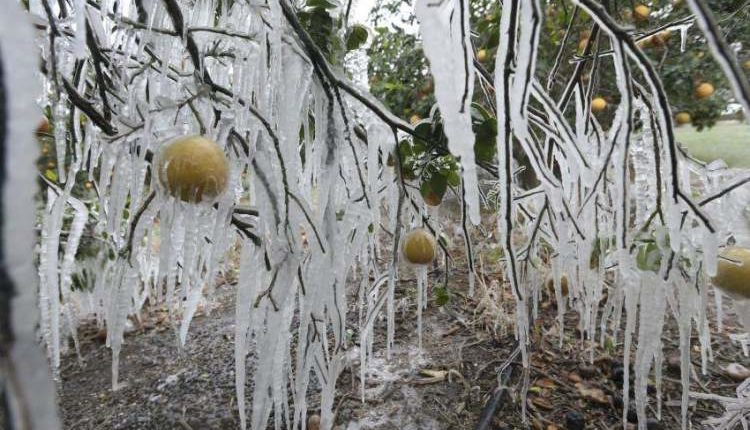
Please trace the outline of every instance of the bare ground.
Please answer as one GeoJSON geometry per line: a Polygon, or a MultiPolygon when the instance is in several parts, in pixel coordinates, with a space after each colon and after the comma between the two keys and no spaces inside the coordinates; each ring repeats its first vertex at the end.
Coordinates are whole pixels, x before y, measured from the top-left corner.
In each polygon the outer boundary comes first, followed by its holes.
{"type": "MultiPolygon", "coordinates": [[[[499,373],[517,346],[512,333],[495,333],[477,311],[482,305],[466,297],[465,274],[454,270],[451,278],[452,300],[441,308],[430,302],[424,316],[423,350],[417,350],[414,281],[405,281],[400,284],[401,307],[397,313],[397,347],[389,361],[381,344],[370,367],[362,403],[357,363],[339,378],[335,425],[340,429],[474,429],[492,393],[497,392],[498,406],[490,416],[490,429],[608,429],[622,426],[621,345],[611,345],[604,349],[580,340],[574,313],[567,315],[564,346],[559,347],[554,305],[546,300],[532,329],[534,349],[530,352],[529,392],[522,396],[523,374],[519,356],[506,367],[507,389],[496,391],[499,373]],[[523,401],[527,407],[528,424],[521,422],[523,401]],[[597,360],[588,362],[592,346],[597,360]]],[[[128,335],[121,355],[120,378],[124,386],[115,392],[111,390],[111,354],[94,329],[82,333],[83,367],[72,353],[65,357],[61,372],[60,398],[65,429],[231,429],[239,427],[235,395],[233,349],[234,287],[227,285],[219,288],[219,304],[210,316],[198,315],[193,322],[186,348],[179,352],[174,335],[162,312],[153,313],[128,335]]],[[[713,336],[716,361],[704,376],[700,374],[700,354],[693,350],[696,374],[690,390],[732,395],[737,384],[722,369],[733,361],[750,367],[750,360],[729,343],[724,333],[713,336]]],[[[671,358],[677,350],[675,321],[669,321],[665,337],[665,364],[661,421],[651,420],[648,429],[679,429],[680,375],[671,358]]],[[[692,401],[689,416],[696,429],[703,418],[721,413],[717,404],[692,401]]],[[[724,323],[726,331],[736,330],[729,315],[724,323]]],[[[649,417],[656,418],[656,401],[650,402],[649,417]]],[[[376,332],[383,337],[383,321],[376,332]]]]}

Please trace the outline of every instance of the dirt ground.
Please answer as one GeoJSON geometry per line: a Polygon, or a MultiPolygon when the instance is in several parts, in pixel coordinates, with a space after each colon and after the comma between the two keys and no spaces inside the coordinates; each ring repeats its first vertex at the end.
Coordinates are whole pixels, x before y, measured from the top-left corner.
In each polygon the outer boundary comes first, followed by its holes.
{"type": "MultiPolygon", "coordinates": [[[[571,312],[566,320],[565,341],[559,348],[554,305],[545,300],[532,330],[535,337],[530,357],[529,390],[524,398],[521,389],[524,377],[519,357],[507,362],[517,347],[512,333],[494,333],[479,312],[481,304],[466,295],[465,274],[455,270],[451,275],[453,298],[442,308],[431,302],[424,314],[423,350],[416,349],[415,281],[403,280],[398,289],[402,304],[397,313],[397,346],[392,358],[386,361],[384,347],[380,349],[373,361],[365,390],[365,402],[361,402],[358,367],[347,369],[339,379],[335,426],[340,430],[389,429],[475,429],[488,401],[499,404],[490,416],[490,429],[608,429],[622,426],[622,382],[621,345],[610,345],[606,351],[595,344],[595,362],[589,362],[591,344],[581,341],[576,329],[576,316],[571,312]],[[521,422],[523,401],[527,407],[528,424],[521,422]],[[499,372],[507,389],[497,391],[499,372]]],[[[61,371],[60,399],[65,429],[238,429],[234,379],[233,341],[234,307],[234,286],[226,285],[219,288],[219,303],[210,316],[200,315],[193,321],[186,349],[178,351],[174,334],[162,312],[152,313],[128,335],[121,355],[120,378],[124,386],[115,392],[111,390],[111,354],[94,328],[82,331],[83,366],[72,352],[65,357],[61,371]]],[[[732,395],[737,384],[722,369],[732,361],[750,367],[750,360],[722,334],[713,336],[716,361],[704,376],[700,372],[700,353],[695,349],[692,358],[696,371],[690,390],[732,395]]],[[[662,419],[657,422],[655,399],[649,406],[649,429],[679,429],[680,397],[679,369],[671,359],[677,350],[676,327],[672,320],[666,329],[662,419]]],[[[717,403],[692,401],[689,415],[694,428],[700,428],[701,419],[722,413],[717,403]]],[[[736,330],[729,315],[725,322],[725,332],[736,330]]],[[[377,333],[385,332],[382,320],[377,333]]]]}

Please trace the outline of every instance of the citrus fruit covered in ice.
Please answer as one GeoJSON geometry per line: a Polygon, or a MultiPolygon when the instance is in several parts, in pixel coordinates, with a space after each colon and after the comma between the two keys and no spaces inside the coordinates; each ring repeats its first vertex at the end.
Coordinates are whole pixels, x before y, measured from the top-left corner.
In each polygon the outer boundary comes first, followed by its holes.
{"type": "Polygon", "coordinates": [[[737,247],[730,247],[720,254],[716,275],[713,279],[713,284],[730,296],[750,299],[750,250],[745,248],[737,247]]]}
{"type": "Polygon", "coordinates": [[[161,186],[171,195],[187,202],[200,202],[204,200],[212,200],[224,192],[228,181],[228,163],[224,151],[213,141],[200,136],[190,136],[177,139],[167,145],[158,156],[158,176],[161,186]]]}
{"type": "Polygon", "coordinates": [[[436,244],[432,235],[426,230],[422,228],[411,230],[405,237],[403,248],[403,253],[407,261],[413,264],[428,264],[432,262],[436,255],[436,244]]]}

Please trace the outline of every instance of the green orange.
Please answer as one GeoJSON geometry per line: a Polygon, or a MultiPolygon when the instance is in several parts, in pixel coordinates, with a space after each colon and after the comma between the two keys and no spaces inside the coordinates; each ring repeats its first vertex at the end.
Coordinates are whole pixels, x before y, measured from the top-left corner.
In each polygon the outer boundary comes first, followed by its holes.
{"type": "Polygon", "coordinates": [[[171,195],[187,202],[200,202],[204,200],[212,200],[224,192],[228,182],[228,163],[223,149],[213,141],[201,136],[189,136],[175,139],[165,147],[158,156],[158,176],[161,186],[171,195]]]}

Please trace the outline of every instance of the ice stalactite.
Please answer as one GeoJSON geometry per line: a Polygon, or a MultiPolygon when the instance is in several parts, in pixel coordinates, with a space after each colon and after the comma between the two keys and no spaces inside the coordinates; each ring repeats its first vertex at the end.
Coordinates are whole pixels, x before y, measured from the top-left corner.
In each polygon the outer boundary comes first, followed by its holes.
{"type": "Polygon", "coordinates": [[[435,82],[435,93],[444,123],[451,153],[459,158],[465,183],[465,199],[468,207],[469,219],[476,226],[480,221],[477,172],[473,144],[475,140],[472,128],[470,107],[474,91],[473,52],[470,38],[469,7],[469,0],[446,0],[437,2],[430,0],[418,0],[415,9],[419,22],[425,53],[430,62],[432,72],[435,82]]]}
{"type": "Polygon", "coordinates": [[[0,255],[0,307],[0,372],[3,383],[5,424],[13,428],[35,428],[55,430],[61,428],[58,417],[55,390],[43,351],[38,345],[37,329],[40,319],[37,285],[38,281],[31,258],[35,236],[34,227],[35,217],[34,196],[37,192],[35,162],[38,152],[33,140],[33,134],[39,109],[35,104],[40,82],[35,73],[38,67],[32,27],[29,19],[16,2],[5,2],[0,17],[0,164],[2,231],[0,255]]]}

